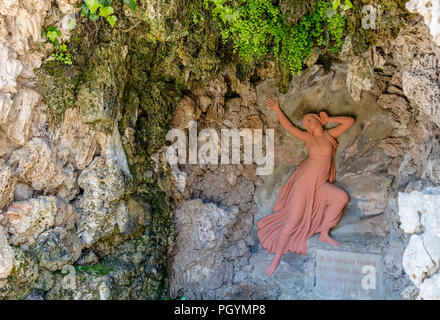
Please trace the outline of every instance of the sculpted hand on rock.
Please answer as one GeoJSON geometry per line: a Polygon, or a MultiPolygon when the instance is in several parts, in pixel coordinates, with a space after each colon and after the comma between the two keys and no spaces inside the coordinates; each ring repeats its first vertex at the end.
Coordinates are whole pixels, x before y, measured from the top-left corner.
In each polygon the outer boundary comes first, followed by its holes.
{"type": "Polygon", "coordinates": [[[263,247],[275,255],[265,272],[269,277],[275,272],[281,260],[282,255],[290,251],[303,255],[307,255],[307,240],[315,234],[320,233],[319,241],[326,242],[336,247],[340,244],[329,236],[329,230],[336,225],[340,218],[344,207],[349,200],[349,195],[342,189],[334,185],[335,179],[335,171],[333,159],[338,143],[336,138],[349,129],[356,121],[350,116],[329,117],[325,111],[318,114],[310,113],[305,115],[303,121],[306,131],[296,128],[284,114],[279,106],[279,98],[275,101],[269,98],[266,102],[266,107],[275,111],[281,123],[286,130],[298,138],[306,142],[309,157],[302,162],[280,189],[278,198],[274,208],[274,212],[257,222],[258,237],[263,247]],[[328,122],[335,122],[341,125],[327,130],[322,127],[328,122]]]}

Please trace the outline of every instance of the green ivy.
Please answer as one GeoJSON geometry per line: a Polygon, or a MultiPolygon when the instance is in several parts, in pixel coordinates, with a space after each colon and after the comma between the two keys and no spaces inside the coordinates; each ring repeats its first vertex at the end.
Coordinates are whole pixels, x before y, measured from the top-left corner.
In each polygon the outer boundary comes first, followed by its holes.
{"type": "Polygon", "coordinates": [[[310,57],[314,49],[328,49],[333,53],[337,53],[344,43],[344,32],[346,19],[345,11],[353,7],[349,0],[345,0],[343,7],[340,0],[334,0],[329,2],[321,0],[316,3],[311,13],[304,15],[295,25],[287,26],[279,7],[267,0],[204,0],[205,7],[209,9],[211,4],[212,16],[218,23],[224,43],[232,39],[234,45],[233,50],[243,62],[254,63],[260,61],[272,53],[279,56],[281,67],[286,68],[293,74],[300,75],[305,61],[310,57]]]}
{"type": "MultiPolygon", "coordinates": [[[[100,16],[106,19],[107,22],[113,27],[118,19],[115,13],[114,9],[111,5],[114,0],[83,0],[83,2],[81,5],[81,15],[88,17],[92,21],[97,21],[100,16]]],[[[123,3],[128,4],[132,10],[136,10],[136,0],[123,0],[123,3]]]]}
{"type": "Polygon", "coordinates": [[[42,46],[45,47],[47,43],[52,43],[53,47],[49,53],[49,55],[53,57],[57,60],[65,64],[72,65],[72,57],[69,51],[67,46],[61,38],[61,31],[57,28],[51,25],[45,30],[47,31],[41,30],[41,36],[43,39],[42,46]]]}

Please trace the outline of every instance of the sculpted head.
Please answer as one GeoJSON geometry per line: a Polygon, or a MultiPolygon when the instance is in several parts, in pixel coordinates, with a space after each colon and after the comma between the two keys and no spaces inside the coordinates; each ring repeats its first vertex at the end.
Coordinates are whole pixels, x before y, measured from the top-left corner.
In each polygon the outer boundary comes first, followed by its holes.
{"type": "Polygon", "coordinates": [[[303,118],[303,123],[306,129],[309,133],[313,133],[317,126],[321,126],[321,129],[323,126],[323,122],[319,115],[318,115],[314,113],[307,113],[303,118]]]}

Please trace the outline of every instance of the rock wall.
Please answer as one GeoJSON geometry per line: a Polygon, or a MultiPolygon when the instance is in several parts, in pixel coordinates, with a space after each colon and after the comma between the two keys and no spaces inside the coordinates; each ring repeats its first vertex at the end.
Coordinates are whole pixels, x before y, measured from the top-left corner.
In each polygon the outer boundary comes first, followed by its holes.
{"type": "MultiPolygon", "coordinates": [[[[420,232],[407,226],[409,222],[406,212],[413,212],[419,200],[418,195],[431,194],[431,188],[438,184],[439,178],[437,167],[438,157],[438,127],[439,121],[437,101],[439,97],[437,84],[439,48],[435,42],[435,29],[431,24],[425,25],[424,21],[429,20],[429,10],[435,10],[436,3],[431,9],[427,7],[419,12],[426,17],[415,16],[411,24],[400,32],[398,36],[392,41],[380,41],[371,49],[372,53],[367,61],[375,69],[375,83],[372,90],[378,96],[378,104],[393,113],[393,122],[399,122],[399,128],[394,131],[395,140],[405,137],[406,141],[401,163],[390,198],[389,205],[393,212],[393,224],[398,234],[403,231],[397,231],[399,226],[405,233],[400,236],[407,247],[403,255],[403,265],[405,271],[413,282],[414,286],[408,286],[403,294],[405,298],[438,299],[438,277],[434,276],[436,268],[435,254],[433,260],[429,260],[426,251],[438,246],[438,239],[430,236],[429,227],[426,228],[425,242],[421,241],[420,235],[411,235],[420,232]],[[411,194],[415,203],[404,202],[406,194],[411,194]],[[414,265],[421,265],[418,272],[414,271],[414,265]],[[423,274],[419,274],[422,268],[427,268],[423,274]],[[426,278],[426,286],[422,285],[426,278]]],[[[406,4],[410,10],[415,10],[413,1],[406,4]]],[[[428,203],[436,204],[435,198],[429,198],[428,203]]],[[[418,207],[419,213],[426,212],[418,207]]],[[[393,146],[391,151],[395,151],[397,146],[393,146]]]]}
{"type": "Polygon", "coordinates": [[[183,4],[175,2],[147,1],[138,3],[137,10],[133,11],[121,3],[114,4],[119,20],[113,29],[104,21],[93,22],[80,15],[78,0],[9,1],[0,4],[0,224],[0,298],[12,299],[162,299],[168,296],[168,254],[174,235],[171,221],[173,200],[181,196],[161,148],[165,143],[168,122],[187,82],[209,79],[220,64],[214,46],[220,33],[205,31],[216,27],[208,17],[203,24],[194,25],[188,22],[193,6],[200,6],[201,2],[184,3],[185,10],[176,10],[183,4]],[[41,45],[41,32],[50,25],[59,28],[73,58],[73,65],[65,65],[51,58],[41,45]],[[188,36],[182,34],[183,28],[192,28],[188,36]]]}
{"type": "MultiPolygon", "coordinates": [[[[306,157],[305,146],[282,128],[274,113],[264,107],[266,98],[279,95],[274,79],[270,77],[271,72],[261,72],[257,81],[242,82],[235,77],[234,69],[227,69],[218,81],[224,89],[216,113],[210,112],[215,100],[212,92],[195,88],[191,91],[191,95],[181,100],[171,121],[173,127],[187,129],[189,120],[197,120],[198,129],[214,128],[220,136],[220,128],[275,129],[274,153],[276,158],[272,175],[255,175],[255,165],[181,165],[177,168],[183,176],[186,185],[183,200],[176,210],[176,227],[177,239],[171,259],[171,287],[174,297],[180,296],[202,298],[277,298],[281,299],[316,298],[314,288],[315,248],[331,249],[318,243],[315,238],[309,241],[309,256],[304,258],[291,253],[285,256],[274,279],[269,280],[263,271],[273,256],[260,247],[256,233],[255,222],[270,213],[277,198],[279,188],[306,157]],[[223,210],[237,210],[241,220],[231,222],[227,227],[228,231],[218,232],[211,221],[221,221],[225,215],[223,210]],[[219,275],[231,273],[219,256],[233,263],[233,274],[219,282],[219,275]],[[213,236],[208,240],[199,232],[198,222],[213,236]],[[233,259],[229,260],[231,252],[226,239],[235,245],[233,259]],[[215,210],[208,205],[216,203],[215,210]],[[260,292],[262,284],[266,292],[260,292]],[[210,262],[206,266],[202,261],[210,262]],[[208,101],[208,107],[203,106],[208,101]]],[[[375,94],[365,93],[360,101],[353,100],[346,86],[346,66],[335,62],[330,70],[317,65],[306,70],[301,77],[294,77],[290,83],[287,93],[280,95],[280,103],[287,116],[297,125],[302,127],[301,121],[303,114],[325,110],[331,115],[352,115],[357,119],[356,124],[339,140],[340,144],[335,158],[338,185],[349,192],[351,199],[344,212],[343,217],[332,233],[342,244],[340,250],[356,252],[381,254],[387,262],[384,274],[390,275],[385,279],[386,298],[401,298],[396,288],[408,286],[409,282],[402,269],[401,258],[404,247],[400,241],[392,242],[396,236],[397,212],[393,213],[388,204],[390,194],[403,159],[407,138],[395,138],[393,133],[400,128],[400,123],[393,124],[393,114],[386,109],[392,105],[378,104],[375,94]]]]}
{"type": "MultiPolygon", "coordinates": [[[[220,123],[225,127],[244,128],[242,114],[247,115],[251,105],[253,121],[245,123],[252,128],[275,128],[275,172],[268,176],[256,176],[253,194],[253,227],[250,233],[252,241],[247,242],[250,253],[247,264],[234,268],[234,277],[225,279],[212,287],[221,264],[210,263],[205,272],[192,270],[203,261],[214,261],[217,256],[228,257],[228,251],[223,242],[215,237],[219,244],[208,249],[201,246],[199,256],[186,254],[185,269],[177,262],[171,262],[172,274],[181,274],[172,285],[175,290],[175,296],[184,295],[189,297],[306,299],[323,298],[316,293],[316,249],[332,250],[313,238],[309,242],[309,255],[305,258],[290,253],[286,255],[273,279],[268,279],[263,272],[273,256],[260,247],[256,235],[255,222],[271,212],[277,196],[277,190],[307,155],[303,144],[292,137],[281,127],[273,112],[264,108],[265,98],[280,95],[281,107],[295,124],[302,128],[301,118],[305,113],[325,110],[331,115],[350,115],[356,118],[356,124],[342,137],[335,157],[337,185],[348,191],[351,198],[338,225],[332,231],[332,235],[342,243],[338,250],[381,255],[384,286],[383,299],[438,299],[438,264],[435,253],[438,241],[430,230],[435,225],[433,221],[422,236],[419,231],[405,231],[402,210],[421,211],[413,207],[425,200],[418,200],[406,209],[398,204],[399,194],[418,191],[420,195],[433,193],[430,188],[438,183],[437,161],[438,157],[437,80],[437,46],[430,40],[429,31],[419,16],[412,16],[407,27],[402,29],[393,39],[378,37],[360,58],[356,53],[349,37],[340,56],[342,63],[333,63],[329,69],[316,65],[306,70],[301,77],[293,77],[283,94],[279,94],[275,79],[276,71],[269,66],[259,68],[254,75],[244,81],[238,80],[231,69],[224,71],[220,86],[223,98],[216,98],[217,92],[200,93],[198,87],[191,90],[191,98],[185,98],[175,111],[176,119],[170,124],[176,128],[185,128],[189,120],[197,120],[202,128],[215,128],[220,135],[220,123]],[[188,278],[190,274],[197,278],[188,278]]],[[[186,173],[181,176],[187,184],[181,209],[184,215],[199,216],[200,207],[188,211],[196,199],[213,202],[223,206],[237,194],[244,195],[234,186],[241,178],[242,170],[234,170],[233,166],[210,166],[201,169],[196,166],[182,165],[175,169],[186,173]]],[[[178,222],[176,231],[180,238],[181,243],[192,243],[195,232],[194,224],[178,222]]],[[[176,257],[190,249],[175,244],[176,257]]],[[[433,194],[428,201],[435,206],[437,199],[433,194]]],[[[231,225],[229,232],[237,232],[238,225],[231,225]]],[[[206,213],[214,214],[211,209],[206,208],[206,213]]],[[[218,213],[227,208],[217,207],[218,213]]]]}
{"type": "MultiPolygon", "coordinates": [[[[343,244],[338,250],[381,255],[384,268],[384,299],[433,299],[439,297],[438,220],[433,209],[425,204],[437,204],[439,136],[438,52],[434,15],[436,3],[429,9],[409,1],[407,8],[425,15],[429,29],[420,16],[407,15],[393,24],[391,20],[401,15],[401,5],[386,0],[384,9],[390,12],[376,35],[360,31],[347,37],[343,52],[330,64],[310,66],[301,77],[288,78],[269,61],[248,72],[230,56],[231,48],[221,43],[219,30],[207,11],[200,11],[206,19],[195,24],[190,13],[201,8],[202,1],[141,1],[135,13],[122,4],[115,5],[119,19],[115,28],[79,16],[77,0],[29,0],[0,3],[0,298],[12,299],[157,299],[182,297],[208,299],[316,299],[316,249],[330,249],[313,238],[309,241],[309,256],[285,255],[273,280],[265,276],[264,269],[272,257],[257,242],[255,222],[272,211],[279,188],[306,156],[305,146],[286,132],[264,104],[265,98],[278,96],[278,82],[282,79],[285,91],[280,96],[282,108],[294,123],[300,127],[303,114],[325,110],[331,115],[352,115],[357,122],[341,139],[335,159],[337,184],[350,194],[351,199],[332,235],[343,244]],[[275,129],[275,169],[272,175],[256,175],[256,164],[206,165],[178,164],[166,144],[166,134],[170,128],[188,129],[189,120],[197,121],[198,131],[209,128],[220,134],[221,128],[275,129]],[[54,23],[68,42],[75,61],[70,67],[50,59],[41,47],[41,30],[54,23]]],[[[308,10],[310,4],[302,1],[291,17],[292,22],[308,10]]],[[[282,1],[283,13],[291,1],[282,1]]]]}

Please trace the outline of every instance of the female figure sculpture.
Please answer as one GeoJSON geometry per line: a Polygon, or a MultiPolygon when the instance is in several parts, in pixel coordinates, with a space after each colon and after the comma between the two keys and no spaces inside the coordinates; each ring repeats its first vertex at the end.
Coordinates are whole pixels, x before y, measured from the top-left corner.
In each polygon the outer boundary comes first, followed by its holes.
{"type": "Polygon", "coordinates": [[[351,117],[346,116],[330,117],[324,111],[318,114],[310,113],[304,116],[303,122],[307,131],[296,128],[283,113],[279,106],[279,97],[275,102],[269,98],[266,102],[267,107],[275,111],[281,123],[286,130],[298,138],[306,142],[306,146],[309,156],[298,167],[287,181],[280,188],[278,198],[274,207],[274,212],[257,222],[258,238],[265,249],[276,255],[266,269],[266,274],[271,277],[280,263],[282,255],[290,251],[303,255],[307,255],[307,240],[315,234],[320,233],[319,240],[336,247],[340,244],[329,236],[330,229],[336,225],[340,218],[344,207],[349,200],[349,195],[342,189],[334,185],[335,177],[335,171],[333,159],[338,143],[336,138],[346,131],[354,124],[355,120],[351,117]],[[341,125],[327,130],[322,127],[328,122],[335,122],[341,125]]]}

